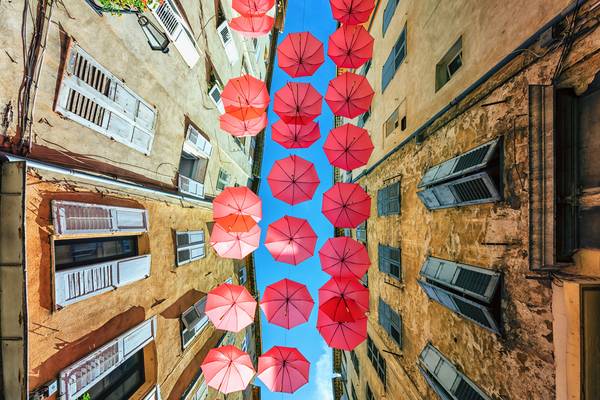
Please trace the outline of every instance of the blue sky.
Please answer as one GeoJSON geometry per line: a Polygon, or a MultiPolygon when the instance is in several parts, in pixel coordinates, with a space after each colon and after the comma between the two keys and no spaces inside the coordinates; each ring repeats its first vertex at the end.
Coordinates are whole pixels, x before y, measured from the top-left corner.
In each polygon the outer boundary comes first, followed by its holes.
{"type": "MultiPolygon", "coordinates": [[[[326,400],[331,398],[331,350],[327,347],[316,329],[318,290],[327,280],[329,276],[321,271],[317,251],[329,237],[333,236],[333,227],[321,213],[322,193],[332,186],[332,169],[325,156],[322,147],[325,138],[333,124],[333,115],[324,101],[323,112],[317,119],[320,125],[322,138],[308,149],[287,150],[271,140],[270,126],[267,130],[261,175],[263,179],[259,193],[263,201],[263,219],[260,224],[262,231],[262,244],[269,224],[285,215],[290,215],[307,219],[319,237],[314,256],[296,266],[276,262],[263,245],[255,252],[258,288],[262,294],[266,286],[287,277],[293,280],[306,284],[315,301],[315,305],[309,322],[289,330],[270,324],[261,316],[263,346],[263,352],[276,345],[297,347],[311,363],[310,382],[292,395],[271,392],[263,385],[261,394],[263,399],[278,399],[297,398],[326,400]],[[266,178],[274,162],[291,154],[296,154],[315,163],[321,183],[313,200],[292,206],[273,198],[266,178]]],[[[328,36],[336,30],[336,24],[332,17],[328,0],[293,0],[288,2],[284,31],[279,37],[279,43],[288,33],[295,32],[308,31],[321,40],[326,48],[328,36]]],[[[335,77],[335,64],[326,56],[326,61],[312,77],[293,79],[280,69],[275,67],[271,89],[271,96],[288,81],[309,82],[324,96],[329,80],[335,77]]],[[[278,118],[270,107],[268,116],[270,124],[274,123],[278,118]]]]}

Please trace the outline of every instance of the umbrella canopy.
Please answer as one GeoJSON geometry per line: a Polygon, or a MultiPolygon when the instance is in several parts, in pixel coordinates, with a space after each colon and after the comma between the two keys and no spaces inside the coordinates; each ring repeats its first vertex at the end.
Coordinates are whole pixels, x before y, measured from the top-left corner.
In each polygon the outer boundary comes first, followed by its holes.
{"type": "Polygon", "coordinates": [[[228,232],[247,232],[261,220],[262,216],[262,202],[260,198],[247,187],[239,186],[241,187],[226,187],[213,201],[213,218],[222,228],[228,232]]]}
{"type": "Polygon", "coordinates": [[[343,25],[332,34],[329,38],[328,51],[328,55],[338,67],[347,68],[358,68],[366,62],[372,57],[374,40],[367,30],[361,25],[343,25]]]}
{"type": "Polygon", "coordinates": [[[313,120],[304,125],[300,124],[286,124],[283,120],[279,120],[272,125],[272,139],[283,147],[288,149],[297,148],[305,148],[309,147],[320,138],[320,133],[319,124],[313,120]]]}
{"type": "Polygon", "coordinates": [[[232,115],[227,113],[220,115],[219,119],[221,131],[222,130],[234,136],[239,137],[251,136],[255,136],[265,128],[267,124],[267,116],[264,112],[258,117],[247,119],[240,119],[232,115]]]}
{"type": "Polygon", "coordinates": [[[354,349],[366,339],[367,335],[367,317],[364,317],[353,322],[338,322],[334,321],[323,312],[319,310],[317,322],[317,329],[327,344],[333,348],[350,351],[354,349]]]}
{"type": "Polygon", "coordinates": [[[224,283],[210,291],[207,296],[205,309],[205,313],[217,329],[225,330],[233,332],[238,332],[254,322],[255,313],[257,304],[256,301],[244,286],[224,283]]]}
{"type": "Polygon", "coordinates": [[[258,248],[259,244],[261,231],[258,225],[254,225],[248,232],[227,232],[220,224],[215,223],[212,230],[210,238],[210,244],[220,257],[235,259],[242,259],[249,254],[258,248]]]}
{"type": "Polygon", "coordinates": [[[236,78],[230,79],[225,86],[221,94],[221,98],[226,112],[239,119],[252,119],[261,117],[268,106],[270,101],[270,97],[266,86],[264,82],[248,74],[236,78]]]}
{"type": "Polygon", "coordinates": [[[347,25],[358,25],[367,22],[375,5],[375,0],[330,0],[331,10],[332,8],[333,17],[341,23],[347,25]]]}
{"type": "Polygon", "coordinates": [[[267,35],[272,29],[274,22],[274,18],[268,15],[262,14],[261,15],[249,16],[241,16],[233,18],[229,23],[230,28],[238,32],[243,36],[250,38],[258,38],[267,35]]]}
{"type": "Polygon", "coordinates": [[[267,178],[272,193],[274,197],[287,203],[293,205],[312,199],[320,181],[313,163],[295,155],[294,155],[278,160],[274,164],[267,178]]]}
{"type": "Polygon", "coordinates": [[[269,322],[276,325],[289,329],[308,321],[314,302],[305,285],[288,279],[284,279],[266,287],[263,294],[260,306],[269,322]]]}
{"type": "Polygon", "coordinates": [[[324,63],[324,56],[323,43],[320,41],[309,32],[299,32],[288,34],[279,45],[277,50],[278,62],[278,66],[293,78],[312,75],[324,63]]]}
{"type": "Polygon", "coordinates": [[[323,148],[329,161],[334,166],[349,171],[367,164],[374,148],[371,138],[367,130],[351,124],[346,124],[331,130],[324,144],[323,148]]]}
{"type": "Polygon", "coordinates": [[[314,231],[307,220],[289,216],[285,216],[269,225],[266,236],[265,245],[276,261],[296,265],[305,260],[313,255],[317,237],[314,231]]]}
{"type": "Polygon", "coordinates": [[[309,361],[295,348],[279,346],[275,346],[258,358],[258,373],[257,377],[273,392],[293,393],[308,382],[310,365],[309,361]]]}
{"type": "Polygon", "coordinates": [[[244,352],[231,345],[210,349],[201,366],[203,375],[208,386],[213,388],[222,393],[227,394],[246,389],[255,374],[250,356],[244,352]]]}
{"type": "Polygon", "coordinates": [[[319,251],[319,254],[322,270],[333,277],[340,278],[348,278],[361,279],[368,270],[370,263],[368,252],[363,244],[349,237],[336,237],[328,239],[319,251]]]}
{"type": "Polygon", "coordinates": [[[244,16],[259,16],[265,14],[274,6],[275,0],[232,0],[232,8],[240,14],[244,16]]]}
{"type": "Polygon", "coordinates": [[[286,123],[291,124],[307,124],[315,119],[321,113],[322,101],[322,96],[314,89],[312,85],[308,83],[289,82],[275,93],[275,98],[273,108],[274,112],[286,123]]]}
{"type": "Polygon", "coordinates": [[[351,322],[363,318],[369,309],[369,291],[357,279],[351,278],[332,278],[319,289],[319,310],[325,313],[331,319],[338,322],[351,322]]]}
{"type": "Polygon", "coordinates": [[[369,110],[374,94],[373,90],[367,79],[363,76],[350,72],[346,72],[331,80],[326,93],[325,99],[335,116],[341,116],[352,119],[369,110]]]}
{"type": "Polygon", "coordinates": [[[323,194],[322,211],[326,217],[335,227],[344,228],[355,228],[361,223],[368,219],[370,215],[371,200],[369,196],[358,184],[348,183],[336,183],[333,187],[323,194]]]}

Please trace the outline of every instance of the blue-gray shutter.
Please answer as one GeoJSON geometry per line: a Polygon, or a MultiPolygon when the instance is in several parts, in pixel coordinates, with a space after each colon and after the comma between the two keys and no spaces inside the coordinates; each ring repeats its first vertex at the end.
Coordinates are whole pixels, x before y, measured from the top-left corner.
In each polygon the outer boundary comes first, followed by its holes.
{"type": "Polygon", "coordinates": [[[439,209],[460,206],[464,206],[494,202],[501,200],[502,196],[492,178],[487,172],[484,171],[479,173],[448,182],[429,187],[417,193],[418,197],[429,210],[439,209]]]}
{"type": "Polygon", "coordinates": [[[382,72],[382,93],[386,88],[390,82],[393,77],[396,70],[395,65],[395,48],[392,49],[383,67],[382,72]]]}
{"type": "Polygon", "coordinates": [[[384,10],[383,16],[383,20],[382,33],[384,37],[386,35],[385,34],[394,14],[398,4],[399,4],[399,0],[388,0],[388,1],[384,10]]]}
{"type": "Polygon", "coordinates": [[[378,256],[379,270],[397,279],[401,279],[401,252],[400,248],[396,248],[380,244],[378,246],[378,256]]]}
{"type": "Polygon", "coordinates": [[[377,204],[378,216],[382,216],[400,213],[400,182],[395,182],[379,190],[377,194],[377,204]]]}

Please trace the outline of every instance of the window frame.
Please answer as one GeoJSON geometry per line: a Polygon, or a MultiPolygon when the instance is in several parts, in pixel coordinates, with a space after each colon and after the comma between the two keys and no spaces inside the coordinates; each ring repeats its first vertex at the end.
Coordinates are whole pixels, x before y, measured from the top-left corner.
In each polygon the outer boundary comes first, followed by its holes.
{"type": "Polygon", "coordinates": [[[209,325],[208,321],[209,321],[208,317],[205,312],[207,296],[204,296],[183,312],[180,317],[181,329],[180,333],[182,346],[184,350],[190,346],[204,330],[209,325]],[[192,325],[183,317],[193,312],[199,316],[195,319],[192,325]],[[187,333],[192,333],[192,336],[186,340],[184,335],[187,333]]]}
{"type": "Polygon", "coordinates": [[[403,347],[402,332],[402,318],[399,313],[395,310],[379,296],[378,303],[378,321],[379,325],[383,328],[391,339],[401,348],[403,347]],[[397,341],[392,332],[393,328],[398,334],[398,339],[397,341]],[[395,314],[397,323],[393,317],[395,314]]]}
{"type": "Polygon", "coordinates": [[[220,167],[215,188],[216,190],[221,191],[223,190],[230,184],[231,174],[224,169],[220,167]]]}
{"type": "Polygon", "coordinates": [[[104,263],[139,256],[138,237],[137,235],[132,235],[120,236],[102,236],[78,238],[70,238],[53,240],[54,264],[55,271],[65,270],[78,267],[104,263]],[[62,244],[68,242],[71,244],[101,243],[102,242],[120,241],[125,239],[132,240],[132,248],[130,252],[88,260],[75,261],[68,263],[59,265],[57,261],[56,248],[62,244]]]}
{"type": "Polygon", "coordinates": [[[436,65],[435,72],[435,91],[437,92],[443,88],[463,66],[463,55],[462,36],[460,36],[447,51],[445,54],[436,65]],[[460,60],[460,64],[457,69],[453,72],[450,69],[451,64],[457,59],[460,60]]]}
{"type": "Polygon", "coordinates": [[[400,0],[388,0],[384,9],[382,19],[382,37],[385,37],[386,32],[390,25],[396,10],[400,2],[400,0]],[[391,5],[392,2],[396,4],[391,5]],[[392,14],[387,14],[390,13],[392,14]],[[387,21],[386,19],[387,16],[387,21]]]}
{"type": "Polygon", "coordinates": [[[378,263],[379,271],[389,276],[398,281],[402,282],[403,278],[402,259],[402,252],[401,247],[395,247],[379,243],[378,246],[378,263]],[[385,251],[389,252],[398,250],[398,261],[384,254],[385,251]],[[387,261],[389,265],[396,265],[398,269],[398,275],[393,274],[390,267],[386,268],[383,263],[387,261]]]}
{"type": "Polygon", "coordinates": [[[407,26],[405,25],[389,54],[382,69],[382,85],[381,92],[384,93],[386,89],[394,78],[396,73],[406,58],[407,54],[407,26]],[[391,67],[393,61],[393,71],[388,71],[391,67]],[[386,76],[386,71],[389,75],[389,77],[386,76]]]}
{"type": "Polygon", "coordinates": [[[178,267],[199,259],[206,258],[206,237],[205,233],[203,229],[191,231],[176,231],[175,234],[176,265],[178,267]],[[186,260],[180,259],[179,252],[183,250],[189,250],[190,257],[186,260]],[[180,245],[178,240],[180,236],[188,236],[188,244],[180,245]],[[201,241],[191,242],[191,235],[198,235],[202,236],[201,241]],[[198,256],[192,256],[192,250],[202,249],[202,254],[198,256]]]}
{"type": "Polygon", "coordinates": [[[379,217],[385,216],[396,215],[401,215],[401,182],[399,181],[389,183],[389,184],[385,186],[380,188],[377,192],[377,212],[379,217]],[[393,195],[397,191],[397,196],[393,195]],[[397,205],[397,210],[393,209],[397,205]]]}
{"type": "Polygon", "coordinates": [[[367,355],[370,361],[372,366],[375,370],[378,377],[382,383],[384,387],[386,387],[387,377],[387,369],[386,362],[381,353],[369,335],[367,335],[367,355]]]}

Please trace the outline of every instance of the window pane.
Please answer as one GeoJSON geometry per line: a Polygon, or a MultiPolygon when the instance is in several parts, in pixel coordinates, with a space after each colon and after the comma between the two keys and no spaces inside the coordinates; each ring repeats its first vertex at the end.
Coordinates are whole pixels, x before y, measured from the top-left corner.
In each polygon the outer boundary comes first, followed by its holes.
{"type": "MultiPolygon", "coordinates": [[[[145,381],[143,348],[126,360],[118,367],[96,384],[87,392],[91,399],[118,400],[130,398],[142,385],[145,381]]],[[[83,399],[80,396],[79,400],[83,399]]]]}
{"type": "Polygon", "coordinates": [[[57,270],[84,265],[89,265],[97,263],[130,257],[137,255],[137,237],[133,236],[125,237],[93,238],[64,240],[55,241],[55,266],[57,270]]]}

